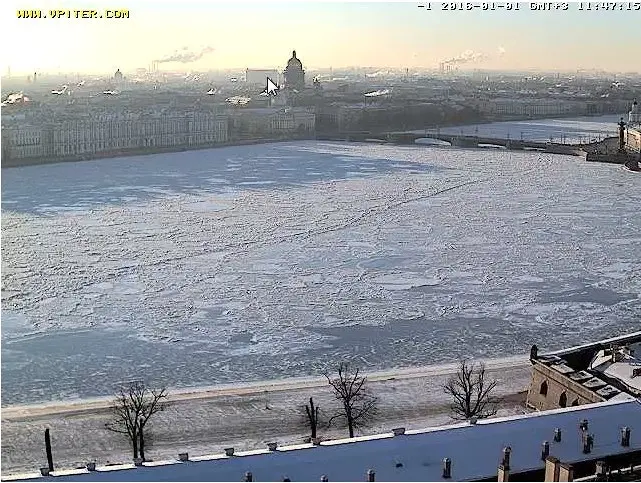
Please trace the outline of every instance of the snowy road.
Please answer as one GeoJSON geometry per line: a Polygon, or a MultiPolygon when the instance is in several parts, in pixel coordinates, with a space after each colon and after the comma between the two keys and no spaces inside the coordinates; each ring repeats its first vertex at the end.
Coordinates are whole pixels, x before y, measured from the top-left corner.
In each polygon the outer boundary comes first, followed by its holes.
{"type": "MultiPolygon", "coordinates": [[[[324,379],[304,379],[226,387],[172,395],[170,406],[153,420],[151,446],[146,455],[154,460],[175,458],[179,452],[187,451],[193,456],[220,453],[227,447],[234,446],[238,451],[263,448],[266,442],[277,441],[281,444],[299,443],[308,435],[303,419],[303,405],[311,395],[321,410],[322,425],[319,435],[327,439],[345,438],[345,429],[341,427],[326,428],[325,423],[337,406],[324,379]]],[[[103,425],[111,417],[104,400],[64,406],[3,409],[2,414],[2,475],[36,470],[44,464],[43,431],[50,427],[55,461],[58,467],[75,468],[95,459],[100,463],[130,461],[126,441],[119,435],[106,431],[103,425]]],[[[454,371],[454,366],[446,365],[368,374],[370,392],[379,399],[378,418],[360,434],[376,434],[401,426],[411,430],[449,423],[448,397],[442,392],[442,385],[454,371]]],[[[516,394],[527,388],[529,380],[529,363],[524,356],[486,362],[489,376],[498,380],[496,395],[504,398],[498,415],[523,414],[523,394],[516,394]]]]}
{"type": "Polygon", "coordinates": [[[10,405],[110,395],[118,382],[140,377],[179,388],[318,375],[339,360],[351,360],[369,371],[455,361],[465,355],[488,358],[523,353],[534,343],[548,350],[637,330],[641,313],[641,220],[638,215],[641,178],[614,166],[582,162],[580,158],[527,153],[310,142],[297,142],[20,168],[2,171],[2,405],[10,405]]]}

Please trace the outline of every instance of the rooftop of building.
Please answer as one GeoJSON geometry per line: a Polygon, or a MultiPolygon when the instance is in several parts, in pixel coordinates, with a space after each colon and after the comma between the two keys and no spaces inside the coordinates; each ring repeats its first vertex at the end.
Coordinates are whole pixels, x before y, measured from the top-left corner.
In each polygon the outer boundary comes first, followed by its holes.
{"type": "Polygon", "coordinates": [[[287,70],[302,70],[302,65],[301,61],[297,57],[295,49],[292,53],[292,57],[289,60],[287,66],[287,70]]]}
{"type": "Polygon", "coordinates": [[[303,114],[310,112],[304,107],[294,107],[278,106],[276,107],[246,107],[233,109],[229,109],[227,112],[233,115],[242,115],[265,116],[284,113],[303,114]]]}
{"type": "Polygon", "coordinates": [[[35,474],[6,476],[2,480],[75,481],[240,481],[247,472],[251,472],[255,481],[282,481],[286,476],[293,481],[319,481],[323,474],[331,481],[363,481],[368,470],[375,470],[376,481],[443,481],[443,459],[451,459],[451,481],[476,480],[496,477],[498,466],[501,462],[504,448],[511,447],[510,467],[512,474],[543,470],[545,464],[541,454],[542,442],[549,441],[549,454],[570,465],[608,457],[624,457],[641,452],[641,403],[635,400],[607,402],[511,417],[481,420],[473,424],[467,422],[450,426],[411,431],[396,435],[392,432],[371,436],[324,442],[317,446],[306,444],[238,453],[233,456],[217,455],[194,457],[184,462],[178,460],[147,462],[140,468],[130,464],[96,467],[94,472],[83,469],[54,471],[48,478],[35,474]],[[585,453],[583,442],[587,434],[593,435],[593,444],[589,453],[585,453]],[[629,446],[623,446],[622,427],[630,428],[629,446]],[[560,441],[555,441],[556,430],[560,430],[560,441]],[[581,427],[587,421],[587,430],[581,427]]]}
{"type": "Polygon", "coordinates": [[[545,354],[537,354],[533,360],[542,364],[582,385],[607,400],[615,399],[622,400],[641,396],[641,331],[623,336],[545,354]]]}

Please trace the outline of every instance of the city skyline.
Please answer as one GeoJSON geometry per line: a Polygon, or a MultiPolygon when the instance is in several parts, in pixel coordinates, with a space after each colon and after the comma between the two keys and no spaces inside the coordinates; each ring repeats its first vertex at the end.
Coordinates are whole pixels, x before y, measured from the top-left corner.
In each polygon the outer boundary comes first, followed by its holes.
{"type": "Polygon", "coordinates": [[[16,9],[41,9],[45,15],[54,5],[48,0],[36,0],[28,5],[15,0],[4,3],[0,30],[3,34],[2,74],[20,75],[36,72],[55,72],[112,73],[117,69],[126,72],[149,67],[154,60],[162,62],[161,69],[202,71],[238,68],[283,68],[292,50],[296,49],[306,69],[366,66],[401,68],[437,68],[440,62],[452,60],[462,69],[567,71],[592,69],[619,72],[637,71],[634,32],[641,17],[641,11],[578,11],[578,5],[571,5],[567,11],[531,11],[528,3],[522,3],[519,11],[499,11],[445,12],[435,1],[429,11],[417,2],[377,3],[280,2],[267,4],[191,1],[183,2],[132,0],[126,5],[114,5],[102,0],[79,4],[65,0],[54,6],[58,9],[103,11],[108,8],[128,9],[129,19],[18,19],[16,9]]]}

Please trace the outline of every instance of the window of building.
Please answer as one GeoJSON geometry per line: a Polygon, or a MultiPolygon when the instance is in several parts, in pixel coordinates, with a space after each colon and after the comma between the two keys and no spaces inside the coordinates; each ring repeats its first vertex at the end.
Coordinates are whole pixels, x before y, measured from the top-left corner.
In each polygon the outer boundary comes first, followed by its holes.
{"type": "Polygon", "coordinates": [[[579,404],[579,403],[578,399],[576,399],[572,402],[571,406],[578,406],[579,404]]]}
{"type": "Polygon", "coordinates": [[[567,406],[567,396],[565,392],[562,392],[559,398],[559,406],[563,408],[567,406]]]}
{"type": "Polygon", "coordinates": [[[547,396],[548,390],[548,386],[547,381],[543,381],[541,384],[540,389],[540,395],[547,396]]]}

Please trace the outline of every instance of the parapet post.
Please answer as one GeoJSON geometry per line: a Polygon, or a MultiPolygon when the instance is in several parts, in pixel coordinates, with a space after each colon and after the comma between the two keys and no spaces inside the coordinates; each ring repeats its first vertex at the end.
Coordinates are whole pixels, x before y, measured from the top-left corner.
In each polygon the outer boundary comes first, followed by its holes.
{"type": "Polygon", "coordinates": [[[510,448],[509,446],[504,448],[501,466],[503,466],[509,472],[510,468],[511,446],[510,448]]]}
{"type": "Polygon", "coordinates": [[[500,482],[508,482],[509,480],[509,476],[510,470],[503,465],[499,465],[498,470],[497,477],[497,481],[500,482]]]}
{"type": "Polygon", "coordinates": [[[596,481],[606,481],[607,477],[608,470],[608,466],[606,462],[601,460],[600,460],[596,462],[595,469],[595,473],[596,481]]]}
{"type": "Polygon", "coordinates": [[[573,480],[573,469],[572,465],[561,463],[559,466],[559,477],[558,481],[561,482],[572,482],[573,480]]]}
{"type": "Polygon", "coordinates": [[[631,431],[629,427],[623,427],[621,430],[621,446],[625,447],[629,447],[630,445],[630,439],[631,431]]]}
{"type": "Polygon", "coordinates": [[[580,431],[587,432],[589,428],[589,423],[587,419],[582,419],[579,424],[580,431]]]}
{"type": "Polygon", "coordinates": [[[541,457],[541,459],[545,461],[549,455],[550,450],[549,443],[548,441],[544,441],[542,444],[541,457]]]}
{"type": "Polygon", "coordinates": [[[442,477],[448,479],[452,477],[451,474],[451,459],[446,457],[443,461],[443,472],[442,477]]]}
{"type": "Polygon", "coordinates": [[[545,475],[544,482],[559,482],[559,471],[560,461],[553,456],[547,456],[545,463],[545,475]]]}
{"type": "Polygon", "coordinates": [[[583,453],[588,455],[591,451],[594,443],[594,436],[590,434],[585,434],[583,440],[583,453]]]}

